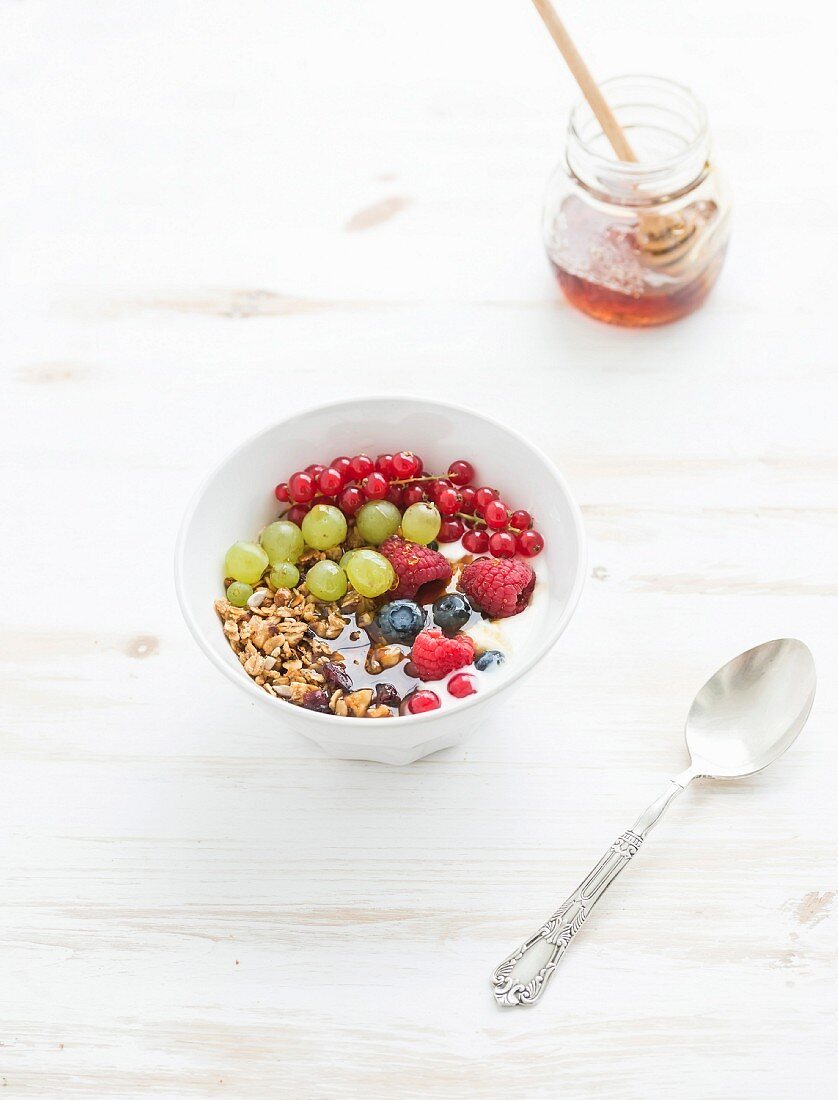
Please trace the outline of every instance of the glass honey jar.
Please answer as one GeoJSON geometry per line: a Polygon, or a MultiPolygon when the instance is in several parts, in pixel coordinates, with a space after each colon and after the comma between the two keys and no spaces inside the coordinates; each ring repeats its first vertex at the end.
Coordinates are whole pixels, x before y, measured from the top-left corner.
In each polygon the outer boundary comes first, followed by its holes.
{"type": "Polygon", "coordinates": [[[606,81],[600,86],[637,160],[618,160],[588,104],[582,100],[570,114],[565,158],[549,181],[544,213],[544,233],[547,252],[563,293],[574,307],[604,322],[633,327],[657,325],[676,320],[700,308],[716,281],[724,260],[730,229],[730,202],[727,189],[710,156],[710,141],[705,109],[689,90],[669,80],[645,76],[625,76],[606,81]]]}

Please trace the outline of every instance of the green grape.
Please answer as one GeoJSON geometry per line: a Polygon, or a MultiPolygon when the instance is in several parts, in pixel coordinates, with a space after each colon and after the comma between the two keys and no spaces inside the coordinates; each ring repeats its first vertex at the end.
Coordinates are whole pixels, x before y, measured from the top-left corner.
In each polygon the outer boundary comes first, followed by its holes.
{"type": "Polygon", "coordinates": [[[260,536],[260,542],[272,563],[283,561],[290,562],[296,562],[302,553],[304,546],[304,540],[302,532],[297,525],[288,520],[278,520],[265,527],[260,536]]]}
{"type": "Polygon", "coordinates": [[[360,595],[371,598],[381,595],[392,587],[396,579],[394,570],[388,559],[376,551],[368,549],[361,549],[356,551],[349,563],[347,572],[352,585],[360,595]]]}
{"type": "Polygon", "coordinates": [[[385,500],[371,500],[364,504],[357,513],[356,518],[357,530],[363,539],[373,545],[378,545],[397,532],[401,522],[401,514],[396,506],[392,502],[385,500]]]}
{"type": "Polygon", "coordinates": [[[225,560],[225,575],[245,584],[254,584],[258,582],[268,564],[268,556],[264,549],[257,544],[249,542],[237,542],[232,545],[228,551],[225,560]]]}
{"type": "Polygon", "coordinates": [[[227,588],[226,592],[227,600],[236,607],[244,607],[253,592],[251,585],[243,583],[234,580],[227,588]]]}
{"type": "Polygon", "coordinates": [[[347,591],[347,575],[339,565],[327,558],[316,563],[311,567],[306,575],[306,583],[311,594],[317,599],[325,601],[338,601],[347,591]]]}
{"type": "Polygon", "coordinates": [[[307,544],[317,550],[327,550],[340,544],[346,536],[347,530],[347,525],[345,516],[336,506],[319,504],[311,508],[302,521],[302,534],[307,544]]]}
{"type": "Polygon", "coordinates": [[[300,579],[300,572],[296,565],[290,562],[282,561],[272,563],[269,578],[270,582],[276,589],[283,588],[291,589],[296,587],[299,583],[300,579]]]}
{"type": "Polygon", "coordinates": [[[347,570],[348,564],[351,559],[357,551],[357,549],[350,549],[344,553],[340,560],[339,564],[342,569],[347,570]]]}
{"type": "Polygon", "coordinates": [[[402,519],[402,531],[405,538],[410,541],[423,545],[427,545],[437,537],[441,526],[441,514],[435,505],[429,502],[419,502],[411,505],[407,508],[402,519]]]}

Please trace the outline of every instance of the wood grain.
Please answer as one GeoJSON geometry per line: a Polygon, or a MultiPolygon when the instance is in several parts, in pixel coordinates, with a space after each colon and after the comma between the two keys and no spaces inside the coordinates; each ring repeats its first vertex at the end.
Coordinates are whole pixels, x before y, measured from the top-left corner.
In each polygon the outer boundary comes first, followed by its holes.
{"type": "Polygon", "coordinates": [[[680,78],[703,96],[736,197],[734,245],[716,295],[700,314],[668,330],[627,334],[576,317],[557,297],[541,251],[538,206],[575,92],[528,7],[430,3],[404,24],[382,0],[347,6],[254,3],[158,4],[84,5],[4,4],[0,80],[4,97],[3,344],[0,506],[4,520],[0,836],[0,1077],[4,1098],[372,1097],[742,1100],[834,1100],[837,1069],[838,886],[836,561],[838,557],[838,391],[831,249],[812,240],[834,238],[836,150],[829,142],[833,37],[771,1],[754,14],[711,0],[690,13],[689,34],[661,0],[628,17],[624,4],[566,5],[568,22],[595,48],[597,74],[651,70],[680,78]],[[309,402],[359,392],[434,392],[496,414],[528,433],[562,467],[585,511],[591,576],[571,628],[517,696],[469,744],[406,768],[331,761],[241,701],[191,644],[174,603],[170,558],[181,511],[205,470],[245,435],[309,402]],[[807,732],[778,767],[742,783],[691,788],[601,905],[540,1005],[529,1014],[496,1010],[487,979],[494,964],[558,903],[685,759],[680,730],[693,692],[721,662],[752,643],[791,633],[812,646],[822,680],[807,732]],[[363,231],[345,232],[361,211],[391,212],[363,231]],[[811,224],[795,233],[804,178],[811,224]]]}

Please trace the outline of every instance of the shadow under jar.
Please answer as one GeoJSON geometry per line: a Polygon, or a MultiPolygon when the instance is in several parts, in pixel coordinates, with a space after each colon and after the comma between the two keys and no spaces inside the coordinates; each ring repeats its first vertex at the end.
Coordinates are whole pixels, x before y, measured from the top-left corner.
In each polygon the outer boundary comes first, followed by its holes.
{"type": "Polygon", "coordinates": [[[710,140],[704,108],[688,89],[660,77],[628,76],[605,81],[601,87],[638,160],[619,161],[586,101],[581,101],[572,111],[568,129],[566,157],[549,182],[544,214],[544,232],[547,252],[565,296],[574,307],[604,322],[631,327],[659,325],[679,319],[701,307],[720,273],[729,236],[730,204],[727,190],[710,158],[710,140]]]}

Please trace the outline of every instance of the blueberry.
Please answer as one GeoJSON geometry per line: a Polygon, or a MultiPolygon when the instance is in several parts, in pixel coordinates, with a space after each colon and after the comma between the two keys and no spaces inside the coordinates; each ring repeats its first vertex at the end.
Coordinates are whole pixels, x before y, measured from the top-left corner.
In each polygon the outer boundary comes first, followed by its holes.
{"type": "Polygon", "coordinates": [[[467,600],[458,593],[449,593],[436,600],[433,606],[433,614],[434,622],[447,634],[455,634],[467,624],[471,617],[471,608],[467,600]]]}
{"type": "Polygon", "coordinates": [[[394,707],[400,705],[401,699],[396,688],[393,684],[385,682],[380,682],[375,685],[374,703],[377,705],[384,705],[394,707]]]}
{"type": "Polygon", "coordinates": [[[488,650],[479,656],[474,663],[476,670],[484,671],[498,666],[505,662],[505,656],[502,652],[495,650],[488,650]]]}
{"type": "Polygon", "coordinates": [[[417,603],[407,599],[397,599],[383,606],[377,613],[375,624],[382,638],[387,642],[410,645],[425,625],[425,612],[417,603]]]}

